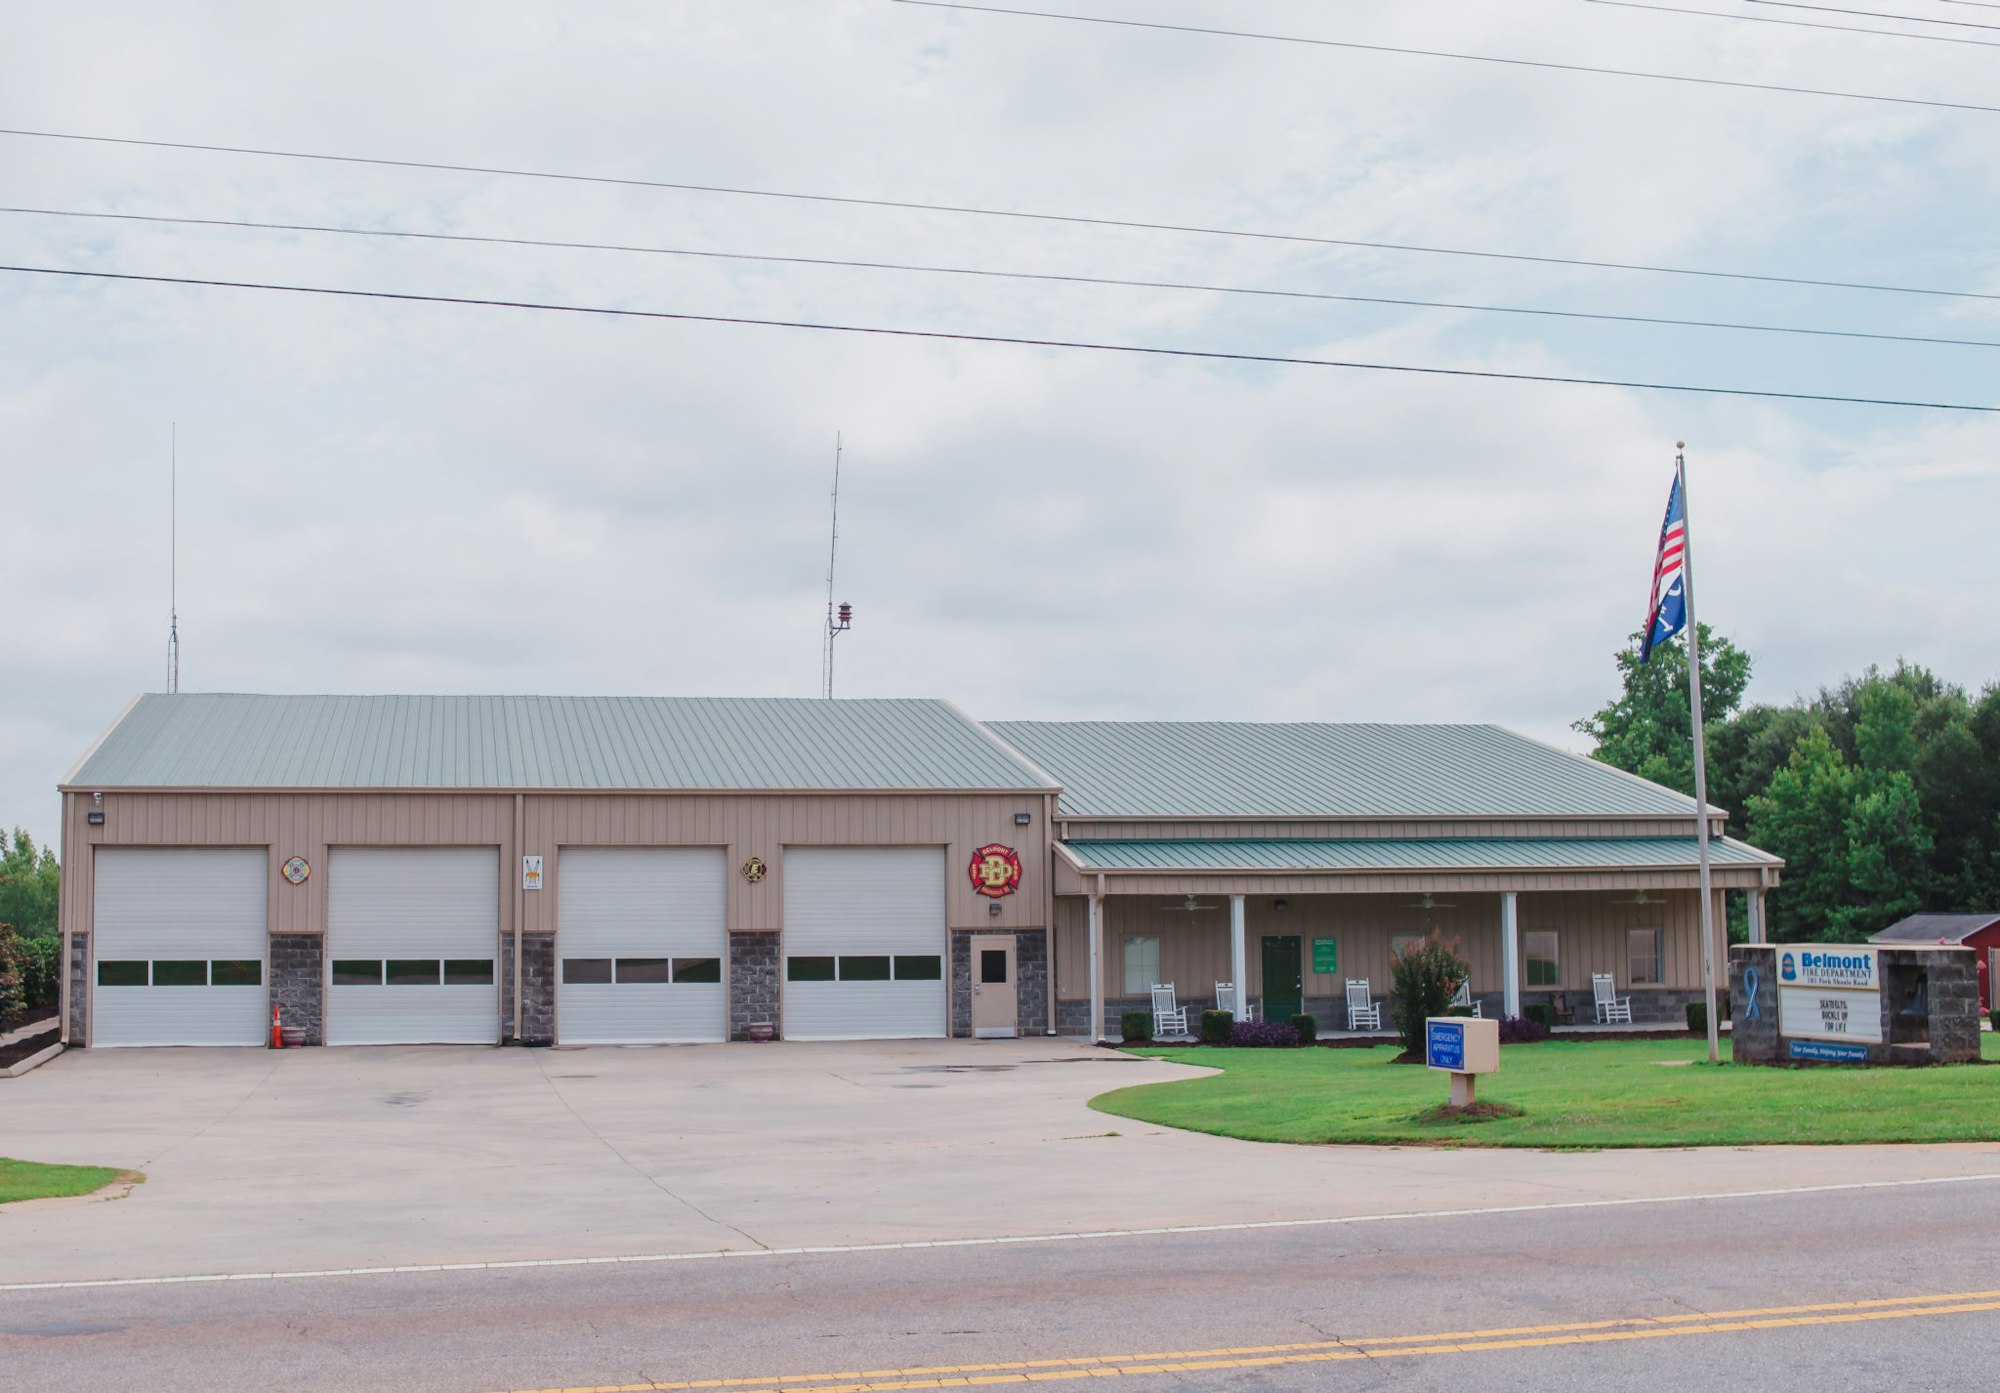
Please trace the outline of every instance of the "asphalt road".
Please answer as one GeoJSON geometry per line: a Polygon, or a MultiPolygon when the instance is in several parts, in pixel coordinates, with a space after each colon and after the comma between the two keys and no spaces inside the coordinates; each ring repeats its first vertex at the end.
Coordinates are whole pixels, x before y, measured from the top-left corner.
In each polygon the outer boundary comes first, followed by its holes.
{"type": "Polygon", "coordinates": [[[0,1291],[0,1386],[12,1393],[367,1389],[462,1393],[728,1381],[730,1389],[888,1390],[1088,1381],[1121,1389],[1755,1387],[1761,1392],[1992,1387],[2000,1361],[2000,1181],[1720,1200],[1043,1243],[487,1271],[0,1291]]]}

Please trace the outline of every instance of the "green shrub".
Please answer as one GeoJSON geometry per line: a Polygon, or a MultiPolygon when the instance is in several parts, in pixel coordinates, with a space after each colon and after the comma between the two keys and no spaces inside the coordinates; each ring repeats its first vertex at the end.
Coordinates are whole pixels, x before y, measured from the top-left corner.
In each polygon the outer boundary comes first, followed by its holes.
{"type": "Polygon", "coordinates": [[[59,999],[61,980],[62,940],[56,936],[26,938],[21,943],[24,986],[27,1004],[31,1008],[55,1005],[59,999]]]}
{"type": "Polygon", "coordinates": [[[1448,1017],[1463,1018],[1475,1018],[1474,1007],[1454,1005],[1447,1008],[1443,1014],[1448,1017]]]}
{"type": "Polygon", "coordinates": [[[1702,1001],[1691,1001],[1685,1007],[1687,1027],[1690,1033],[1705,1036],[1707,1029],[1707,1016],[1706,1003],[1702,1001]]]}
{"type": "Polygon", "coordinates": [[[25,1009],[27,1001],[22,944],[11,925],[0,924],[0,1022],[5,1022],[25,1009]]]}
{"type": "Polygon", "coordinates": [[[1126,1011],[1121,1014],[1121,1036],[1126,1043],[1149,1043],[1153,1037],[1153,1017],[1149,1011],[1126,1011]]]}
{"type": "Polygon", "coordinates": [[[1545,1028],[1554,1028],[1554,1014],[1552,1005],[1545,1003],[1532,1003],[1522,1005],[1522,1018],[1538,1022],[1545,1028]]]}
{"type": "Polygon", "coordinates": [[[1233,1013],[1228,1010],[1210,1010],[1202,1011],[1200,1022],[1200,1036],[1202,1043],[1210,1045],[1227,1045],[1230,1041],[1234,1025],[1233,1013]]]}
{"type": "Polygon", "coordinates": [[[1426,1018],[1444,1015],[1460,985],[1469,980],[1470,966],[1459,952],[1456,938],[1447,943],[1437,930],[1411,944],[1392,957],[1390,1007],[1406,1057],[1423,1059],[1426,1018]]]}
{"type": "Polygon", "coordinates": [[[1302,1044],[1312,1044],[1317,1038],[1317,1018],[1307,1012],[1290,1017],[1290,1023],[1297,1033],[1302,1044]]]}

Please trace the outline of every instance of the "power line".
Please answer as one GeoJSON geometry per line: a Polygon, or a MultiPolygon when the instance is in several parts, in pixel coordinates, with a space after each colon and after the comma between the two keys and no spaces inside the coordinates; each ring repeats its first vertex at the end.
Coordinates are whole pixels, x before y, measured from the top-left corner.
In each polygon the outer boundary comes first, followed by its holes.
{"type": "Polygon", "coordinates": [[[1585,0],[1585,3],[1672,14],[1706,17],[1743,22],[1858,34],[1963,46],[2000,47],[1999,42],[1948,35],[1911,33],[1821,22],[1690,8],[1642,2],[1638,0],[1585,0]]]}
{"type": "Polygon", "coordinates": [[[1925,24],[1991,31],[2000,30],[2000,25],[1986,24],[1977,22],[1912,16],[1817,4],[1801,3],[1796,0],[1746,0],[1746,3],[1789,9],[1828,13],[1856,18],[1873,18],[1920,24],[1925,24]]]}
{"type": "Polygon", "coordinates": [[[414,160],[0,127],[0,136],[340,164],[697,193],[1104,228],[1195,235],[1280,243],[1459,257],[1561,267],[1666,275],[1780,285],[2000,302],[2000,293],[1718,270],[1243,229],[876,198],[414,160]]]}
{"type": "Polygon", "coordinates": [[[250,290],[398,302],[567,313],[678,322],[788,329],[897,338],[1087,351],[1259,365],[1304,366],[1486,380],[1670,392],[1711,396],[2000,414],[2000,406],[1572,376],[1197,349],[779,319],[402,292],[2,264],[0,272],[106,281],[250,290]]]}
{"type": "Polygon", "coordinates": [[[1512,315],[1623,324],[1826,337],[1951,347],[2000,348],[2000,340],[1992,340],[1693,319],[1286,289],[885,261],[798,256],[640,245],[313,224],[0,206],[0,213],[171,225],[288,232],[546,249],[632,253],[763,264],[886,271],[1065,284],[1174,291],[1512,315]]]}
{"type": "Polygon", "coordinates": [[[1618,77],[1682,84],[1833,98],[1999,115],[2000,106],[1745,81],[1732,79],[1621,69],[1587,65],[1307,37],[965,3],[960,0],[893,0],[893,4],[1198,35],[1306,45],[1364,52],[1444,59],[1544,70],[1618,77]]]}

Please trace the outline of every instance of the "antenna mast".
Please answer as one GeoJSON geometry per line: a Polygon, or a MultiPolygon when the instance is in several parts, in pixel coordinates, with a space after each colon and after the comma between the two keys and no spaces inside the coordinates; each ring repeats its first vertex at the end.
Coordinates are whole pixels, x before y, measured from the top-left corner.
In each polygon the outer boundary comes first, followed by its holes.
{"type": "Polygon", "coordinates": [[[179,663],[179,648],[177,626],[177,422],[170,425],[170,628],[168,646],[168,693],[178,693],[179,663]]]}
{"type": "Polygon", "coordinates": [[[838,494],[843,445],[841,434],[836,433],[836,454],[831,495],[831,528],[827,585],[827,604],[823,637],[822,666],[822,697],[831,700],[834,694],[834,647],[836,638],[851,627],[852,606],[844,601],[837,606],[833,600],[838,536],[838,494]]]}

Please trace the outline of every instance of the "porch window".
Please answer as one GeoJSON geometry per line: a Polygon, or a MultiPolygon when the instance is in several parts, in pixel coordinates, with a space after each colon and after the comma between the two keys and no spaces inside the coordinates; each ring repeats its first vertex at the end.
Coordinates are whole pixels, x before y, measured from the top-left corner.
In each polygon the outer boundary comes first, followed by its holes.
{"type": "Polygon", "coordinates": [[[1127,936],[1123,942],[1123,995],[1130,997],[1145,997],[1153,986],[1160,982],[1160,939],[1156,936],[1127,936]]]}
{"type": "Polygon", "coordinates": [[[1523,934],[1523,947],[1525,963],[1525,985],[1530,988],[1553,988],[1562,985],[1558,953],[1557,933],[1549,931],[1535,931],[1523,934]]]}
{"type": "Polygon", "coordinates": [[[1629,981],[1634,985],[1660,985],[1663,979],[1662,962],[1662,930],[1658,928],[1628,930],[1629,981]]]}

